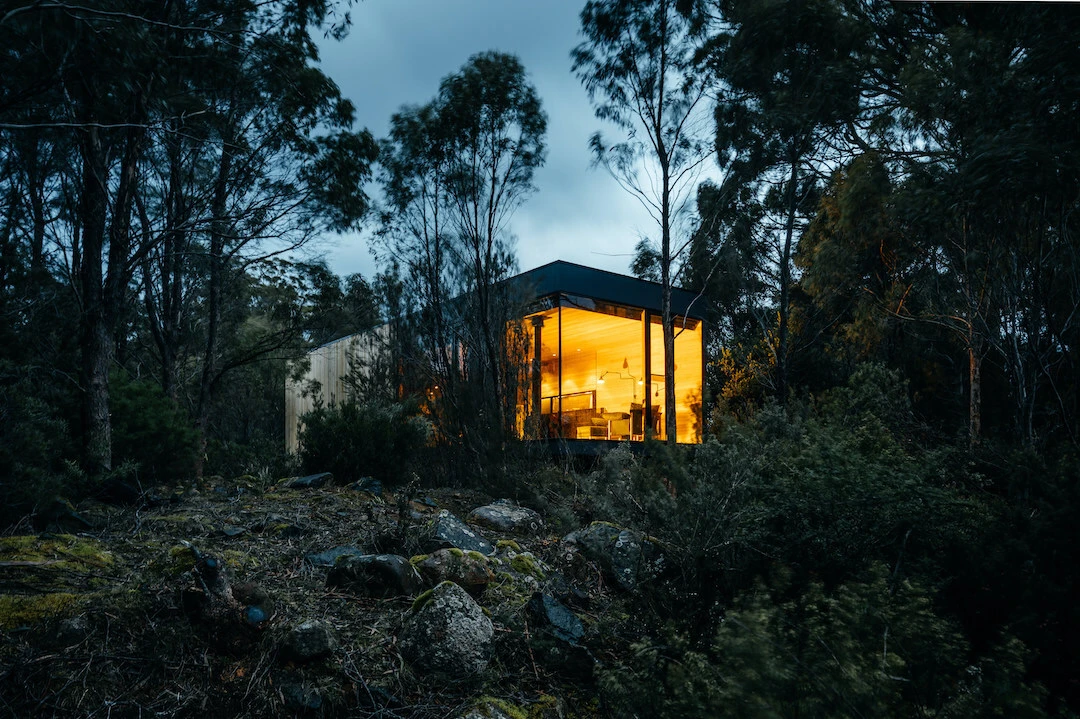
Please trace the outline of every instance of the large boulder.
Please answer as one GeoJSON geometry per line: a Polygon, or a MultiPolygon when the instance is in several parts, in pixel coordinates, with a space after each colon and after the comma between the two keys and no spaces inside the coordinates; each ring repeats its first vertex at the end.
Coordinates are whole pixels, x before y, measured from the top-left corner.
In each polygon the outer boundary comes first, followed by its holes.
{"type": "Polygon", "coordinates": [[[372,555],[356,555],[346,554],[337,558],[327,577],[327,586],[341,588],[354,593],[369,597],[384,598],[403,596],[411,596],[423,587],[421,578],[408,559],[397,555],[384,554],[372,555]]]}
{"type": "Polygon", "coordinates": [[[428,543],[432,549],[445,548],[456,548],[466,551],[476,551],[488,556],[495,554],[495,547],[477,532],[470,528],[458,518],[446,510],[441,510],[432,525],[428,543]]]}
{"type": "Polygon", "coordinates": [[[487,667],[494,635],[493,625],[481,608],[463,589],[453,582],[443,582],[417,599],[414,613],[404,624],[399,639],[401,654],[417,671],[436,672],[455,677],[478,673],[487,667]]]}
{"type": "Polygon", "coordinates": [[[474,509],[468,517],[468,521],[499,532],[512,533],[519,535],[536,535],[541,533],[544,528],[543,520],[538,513],[530,509],[519,506],[507,498],[494,501],[490,504],[474,509]]]}
{"type": "Polygon", "coordinates": [[[453,581],[474,596],[478,596],[495,577],[491,567],[491,563],[486,556],[477,552],[467,552],[454,548],[438,550],[428,555],[412,559],[415,567],[428,586],[434,586],[444,581],[453,581]]]}
{"type": "Polygon", "coordinates": [[[663,555],[658,545],[640,533],[605,522],[593,522],[589,526],[566,535],[561,542],[579,550],[589,559],[597,563],[611,581],[623,590],[633,591],[639,583],[658,574],[663,566],[663,555]]]}

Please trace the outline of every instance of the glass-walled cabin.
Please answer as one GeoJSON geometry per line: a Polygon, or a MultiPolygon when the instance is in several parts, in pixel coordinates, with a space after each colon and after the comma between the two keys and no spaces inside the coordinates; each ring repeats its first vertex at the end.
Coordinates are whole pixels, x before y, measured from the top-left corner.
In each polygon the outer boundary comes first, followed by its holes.
{"type": "MultiPolygon", "coordinates": [[[[522,437],[538,439],[640,441],[649,436],[666,441],[664,347],[660,313],[632,305],[607,302],[568,293],[559,293],[543,298],[525,318],[524,327],[528,342],[528,368],[518,402],[518,426],[522,437]]],[[[702,438],[703,341],[701,320],[679,315],[675,320],[675,366],[674,376],[677,443],[699,443],[702,438]]]]}

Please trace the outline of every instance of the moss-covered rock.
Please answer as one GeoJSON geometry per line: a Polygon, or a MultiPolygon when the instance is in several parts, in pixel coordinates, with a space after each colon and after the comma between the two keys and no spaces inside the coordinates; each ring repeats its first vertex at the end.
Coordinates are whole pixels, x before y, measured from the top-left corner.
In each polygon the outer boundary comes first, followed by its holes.
{"type": "Polygon", "coordinates": [[[484,555],[477,552],[463,552],[453,549],[436,551],[412,564],[429,586],[445,581],[455,582],[475,596],[479,595],[494,578],[490,560],[484,555]]]}

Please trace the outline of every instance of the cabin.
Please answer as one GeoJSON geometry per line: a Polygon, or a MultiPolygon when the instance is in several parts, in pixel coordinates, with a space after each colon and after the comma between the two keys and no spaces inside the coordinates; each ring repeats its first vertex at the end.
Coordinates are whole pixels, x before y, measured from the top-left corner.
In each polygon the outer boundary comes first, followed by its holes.
{"type": "MultiPolygon", "coordinates": [[[[662,297],[660,284],[558,260],[507,280],[520,296],[528,298],[522,324],[527,339],[526,377],[518,393],[516,428],[520,439],[550,441],[588,454],[618,442],[642,442],[647,436],[666,441],[664,351],[661,317],[662,297]]],[[[674,369],[676,442],[686,444],[701,443],[703,434],[704,331],[697,294],[673,287],[671,301],[675,327],[674,369]]],[[[298,419],[312,405],[300,388],[314,380],[319,383],[327,403],[344,396],[343,377],[358,363],[373,361],[383,329],[340,339],[310,352],[311,366],[303,382],[286,384],[286,447],[296,451],[298,419]]]]}

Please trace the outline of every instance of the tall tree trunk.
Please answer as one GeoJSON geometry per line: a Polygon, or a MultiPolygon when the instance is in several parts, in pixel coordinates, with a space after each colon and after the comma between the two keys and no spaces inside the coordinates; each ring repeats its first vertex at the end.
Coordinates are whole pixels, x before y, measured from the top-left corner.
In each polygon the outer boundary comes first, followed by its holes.
{"type": "Polygon", "coordinates": [[[799,160],[792,157],[789,183],[786,194],[786,212],[783,247],[781,253],[779,272],[780,292],[778,314],[778,334],[776,358],[777,366],[777,391],[781,405],[786,407],[789,390],[789,331],[790,309],[791,259],[795,221],[797,212],[797,189],[799,160]]]}
{"type": "Polygon", "coordinates": [[[973,326],[969,332],[968,343],[969,367],[969,447],[974,448],[979,445],[981,436],[981,372],[982,350],[982,338],[976,333],[973,326]]]}
{"type": "Polygon", "coordinates": [[[109,396],[108,375],[112,357],[113,346],[104,299],[103,276],[103,259],[107,204],[107,171],[105,153],[100,129],[90,125],[83,130],[80,146],[83,164],[80,210],[80,260],[78,282],[83,317],[80,341],[81,361],[83,451],[86,470],[92,475],[111,470],[111,428],[109,414],[109,396]]]}
{"type": "Polygon", "coordinates": [[[218,346],[226,269],[225,243],[230,224],[226,215],[230,186],[234,146],[232,142],[224,141],[213,195],[209,255],[209,270],[207,304],[208,319],[203,362],[196,412],[195,426],[198,433],[199,449],[194,470],[197,478],[202,477],[206,455],[207,433],[211,395],[217,378],[218,366],[218,346]]]}

